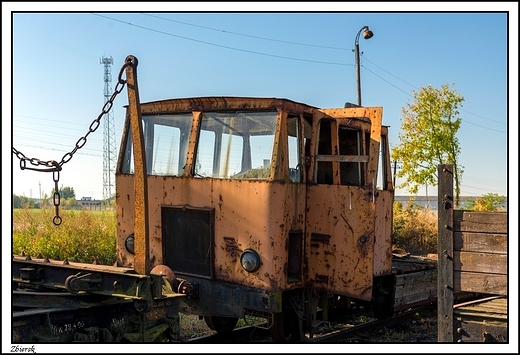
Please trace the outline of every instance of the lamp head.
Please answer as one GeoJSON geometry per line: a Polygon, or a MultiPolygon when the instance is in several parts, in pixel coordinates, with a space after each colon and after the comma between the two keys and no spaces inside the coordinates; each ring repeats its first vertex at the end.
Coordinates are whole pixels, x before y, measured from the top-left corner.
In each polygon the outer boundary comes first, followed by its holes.
{"type": "Polygon", "coordinates": [[[368,39],[372,38],[374,34],[373,33],[368,27],[366,27],[363,34],[364,39],[368,39]]]}

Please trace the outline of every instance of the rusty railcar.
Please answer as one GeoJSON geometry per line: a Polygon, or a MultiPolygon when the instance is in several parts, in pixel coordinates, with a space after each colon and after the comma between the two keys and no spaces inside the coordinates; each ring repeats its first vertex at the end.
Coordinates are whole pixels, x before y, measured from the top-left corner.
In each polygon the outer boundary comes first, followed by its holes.
{"type": "MultiPolygon", "coordinates": [[[[340,306],[348,307],[352,300],[369,303],[379,317],[391,317],[398,303],[395,298],[397,284],[401,288],[400,295],[416,303],[431,301],[427,293],[416,297],[414,287],[392,265],[392,209],[394,190],[391,173],[388,128],[382,123],[383,107],[348,107],[324,109],[283,98],[225,97],[202,97],[170,99],[140,103],[136,74],[137,59],[129,55],[126,68],[129,99],[116,172],[117,239],[117,268],[126,268],[139,275],[160,274],[179,298],[178,312],[197,315],[219,333],[230,333],[239,319],[251,316],[265,319],[261,326],[269,327],[274,341],[301,340],[340,306]]],[[[410,275],[417,271],[421,272],[421,283],[427,268],[410,269],[410,275]]]]}
{"type": "MultiPolygon", "coordinates": [[[[301,337],[302,332],[309,327],[330,294],[369,302],[391,292],[393,281],[385,281],[385,277],[392,277],[391,235],[393,192],[387,128],[382,123],[382,107],[363,107],[322,109],[281,98],[221,97],[182,98],[141,103],[136,95],[129,103],[116,174],[118,229],[118,265],[135,268],[146,274],[153,266],[164,265],[183,281],[178,285],[188,296],[182,311],[203,316],[210,327],[220,332],[231,330],[239,318],[249,314],[265,317],[273,328],[273,333],[301,337]],[[137,238],[136,229],[141,229],[141,236],[137,238]]],[[[384,298],[384,305],[393,302],[384,298]]]]}

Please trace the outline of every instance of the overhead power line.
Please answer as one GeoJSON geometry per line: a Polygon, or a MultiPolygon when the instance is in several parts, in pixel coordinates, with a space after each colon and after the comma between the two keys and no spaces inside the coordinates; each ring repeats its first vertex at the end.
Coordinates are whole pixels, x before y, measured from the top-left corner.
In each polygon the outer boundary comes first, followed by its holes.
{"type": "MultiPolygon", "coordinates": [[[[355,64],[350,64],[334,62],[321,61],[277,55],[231,47],[177,35],[167,32],[157,30],[125,21],[120,20],[107,16],[95,13],[91,14],[145,30],[200,43],[236,51],[282,59],[330,65],[353,66],[355,64]]],[[[263,37],[250,35],[213,28],[205,26],[195,25],[184,22],[166,18],[141,12],[140,15],[158,18],[167,21],[179,23],[184,25],[196,27],[219,32],[229,34],[253,38],[269,41],[285,43],[295,45],[322,48],[338,50],[350,50],[346,48],[323,46],[312,44],[307,44],[263,37]]],[[[368,71],[394,88],[412,97],[410,93],[400,88],[364,66],[363,67],[368,71]]],[[[418,88],[395,75],[382,68],[365,57],[362,57],[368,62],[397,79],[410,86],[418,90],[418,88]]],[[[502,133],[507,132],[479,125],[469,121],[463,120],[466,123],[485,129],[502,133]]],[[[487,118],[462,109],[460,110],[476,116],[496,123],[505,124],[505,123],[487,118]]]]}

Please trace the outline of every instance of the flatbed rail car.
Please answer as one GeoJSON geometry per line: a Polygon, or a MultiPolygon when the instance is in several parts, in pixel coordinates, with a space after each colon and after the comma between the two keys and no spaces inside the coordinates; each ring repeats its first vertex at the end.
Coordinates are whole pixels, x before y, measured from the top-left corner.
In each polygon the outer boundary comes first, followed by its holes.
{"type": "Polygon", "coordinates": [[[230,333],[239,319],[251,316],[265,318],[274,342],[303,341],[320,319],[325,319],[339,307],[348,306],[354,300],[371,303],[378,317],[391,317],[396,308],[403,307],[395,297],[413,299],[413,303],[431,302],[430,293],[414,295],[414,272],[435,273],[430,264],[421,262],[415,267],[400,272],[393,266],[392,243],[392,218],[393,190],[387,127],[382,125],[382,107],[356,107],[324,109],[282,98],[224,97],[217,96],[169,99],[144,103],[140,102],[136,75],[137,59],[130,55],[126,62],[128,105],[116,172],[117,252],[117,267],[130,268],[140,275],[149,275],[152,269],[161,268],[175,292],[184,295],[178,312],[201,316],[210,328],[220,333],[230,333]]]}
{"type": "Polygon", "coordinates": [[[79,263],[62,260],[40,259],[27,256],[14,256],[12,263],[13,282],[12,301],[12,343],[54,342],[134,342],[175,341],[180,338],[179,309],[183,295],[172,290],[168,279],[169,275],[159,268],[152,270],[150,275],[138,275],[133,269],[113,266],[79,263]]]}

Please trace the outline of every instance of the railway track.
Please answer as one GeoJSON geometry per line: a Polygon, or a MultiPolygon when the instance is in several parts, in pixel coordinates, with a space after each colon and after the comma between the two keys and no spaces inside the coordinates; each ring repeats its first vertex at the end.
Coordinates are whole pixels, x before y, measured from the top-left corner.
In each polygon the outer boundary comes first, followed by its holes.
{"type": "MultiPolygon", "coordinates": [[[[412,308],[400,312],[390,319],[378,320],[372,317],[371,312],[361,307],[355,307],[341,319],[315,324],[314,333],[306,332],[306,339],[302,343],[350,343],[355,342],[362,343],[381,342],[376,338],[379,331],[394,325],[413,324],[408,320],[417,314],[434,314],[435,304],[430,304],[412,308]]],[[[103,313],[103,307],[91,307],[87,310],[68,310],[58,307],[53,313],[52,309],[45,309],[45,312],[41,312],[37,309],[22,311],[18,310],[13,312],[13,334],[17,334],[20,339],[24,338],[21,333],[31,330],[24,329],[33,327],[32,323],[41,324],[41,317],[44,316],[53,322],[58,320],[62,321],[66,318],[74,319],[78,317],[85,322],[95,320],[99,322],[100,317],[103,313]],[[101,312],[95,312],[99,308],[101,312]]],[[[211,334],[188,339],[177,339],[182,343],[205,344],[233,344],[256,343],[273,343],[270,332],[265,325],[259,324],[255,326],[247,326],[238,328],[228,335],[211,334]]],[[[122,318],[133,306],[131,302],[127,308],[122,305],[112,306],[114,312],[116,306],[122,308],[118,311],[122,318]]],[[[434,342],[436,338],[436,326],[424,332],[434,334],[434,342]]],[[[415,331],[400,330],[405,334],[404,338],[413,335],[415,331]]],[[[115,339],[106,339],[102,337],[97,341],[104,342],[119,341],[115,339]]],[[[56,336],[68,329],[56,329],[56,336]]],[[[85,328],[88,324],[81,326],[70,322],[71,326],[85,328]]],[[[47,341],[56,341],[57,339],[48,338],[47,341]]],[[[411,339],[412,342],[417,342],[417,339],[411,339]]]]}
{"type": "MultiPolygon", "coordinates": [[[[334,322],[324,322],[316,327],[317,332],[313,334],[306,333],[306,339],[301,343],[336,343],[349,342],[361,333],[365,335],[363,341],[369,343],[374,342],[378,342],[377,339],[368,340],[366,334],[374,334],[376,330],[391,327],[397,324],[401,324],[410,319],[419,312],[429,312],[436,305],[424,305],[403,311],[389,319],[379,320],[371,318],[367,320],[367,316],[357,317],[357,320],[346,320],[334,322]]],[[[207,335],[187,340],[188,343],[201,344],[213,344],[262,343],[272,343],[268,329],[251,326],[246,326],[234,330],[232,334],[225,336],[215,334],[207,335]]]]}

